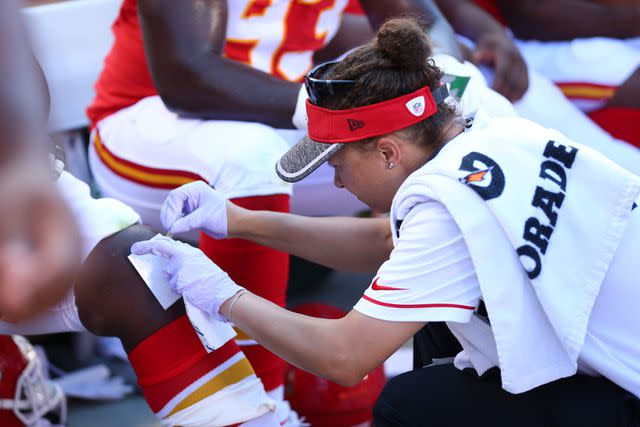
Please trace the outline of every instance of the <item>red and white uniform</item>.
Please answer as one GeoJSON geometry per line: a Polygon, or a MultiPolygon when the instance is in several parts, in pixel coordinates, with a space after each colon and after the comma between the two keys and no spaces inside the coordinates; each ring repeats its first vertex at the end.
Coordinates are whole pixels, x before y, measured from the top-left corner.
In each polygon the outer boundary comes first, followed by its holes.
{"type": "MultiPolygon", "coordinates": [[[[634,125],[640,113],[636,110],[625,108],[603,108],[617,90],[640,66],[640,38],[618,39],[599,37],[579,38],[567,41],[554,41],[516,40],[517,45],[528,66],[557,85],[565,96],[601,126],[615,137],[631,143],[636,146],[640,145],[640,139],[634,125]]],[[[506,25],[496,0],[476,0],[476,3],[502,23],[506,25]]]]}
{"type": "MultiPolygon", "coordinates": [[[[282,153],[303,134],[299,130],[278,130],[256,123],[207,120],[183,119],[168,110],[158,96],[146,62],[135,0],[125,0],[113,28],[115,41],[96,86],[96,98],[87,111],[95,130],[90,151],[90,164],[99,188],[104,194],[124,201],[141,214],[144,224],[159,226],[159,210],[168,190],[197,179],[205,180],[231,198],[291,193],[291,189],[276,177],[273,166],[282,153]]],[[[228,2],[227,40],[224,51],[225,56],[285,80],[299,81],[311,67],[313,53],[325,45],[337,32],[347,0],[246,0],[228,2]]],[[[363,207],[355,199],[333,189],[331,174],[327,171],[326,176],[305,183],[306,187],[336,193],[343,202],[342,212],[327,211],[328,204],[315,203],[309,208],[297,209],[295,198],[293,211],[319,214],[350,213],[363,207]]],[[[307,207],[314,199],[307,199],[302,201],[307,207]]]]}
{"type": "MultiPolygon", "coordinates": [[[[588,116],[569,100],[564,92],[546,76],[529,65],[529,88],[524,97],[513,105],[516,114],[549,128],[557,129],[573,140],[579,141],[599,151],[622,166],[636,174],[640,173],[640,152],[629,146],[627,142],[637,145],[640,141],[636,141],[638,134],[633,126],[634,110],[618,111],[612,112],[608,109],[597,111],[588,116]]],[[[436,55],[436,64],[447,74],[463,77],[474,76],[465,90],[472,93],[472,102],[462,103],[464,113],[471,113],[479,105],[493,117],[506,117],[514,115],[495,102],[498,95],[485,95],[489,90],[485,87],[493,83],[493,70],[485,66],[479,67],[484,77],[478,78],[478,68],[467,62],[463,65],[445,55],[436,55]],[[474,90],[471,84],[476,79],[475,86],[484,86],[483,90],[474,90]],[[473,100],[477,100],[479,93],[483,99],[479,104],[473,100]]],[[[505,22],[496,3],[492,0],[476,0],[477,4],[491,14],[501,23],[505,22]]],[[[350,13],[364,14],[357,0],[351,0],[348,9],[350,13]]],[[[462,37],[463,42],[473,45],[472,41],[462,37]]]]}
{"type": "Polygon", "coordinates": [[[569,41],[542,42],[516,40],[517,46],[530,67],[555,83],[567,98],[613,136],[626,141],[636,146],[640,146],[640,138],[635,125],[640,117],[640,112],[636,109],[606,106],[607,102],[612,98],[618,89],[640,66],[640,38],[622,40],[618,39],[596,37],[592,38],[580,38],[569,41]]]}

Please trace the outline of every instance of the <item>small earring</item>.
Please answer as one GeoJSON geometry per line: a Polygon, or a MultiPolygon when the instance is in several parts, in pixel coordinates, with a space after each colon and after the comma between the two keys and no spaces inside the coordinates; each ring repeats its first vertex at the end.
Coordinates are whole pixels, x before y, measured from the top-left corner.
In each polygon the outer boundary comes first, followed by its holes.
{"type": "Polygon", "coordinates": [[[392,169],[394,167],[394,163],[393,162],[389,162],[387,165],[388,169],[392,169]]]}

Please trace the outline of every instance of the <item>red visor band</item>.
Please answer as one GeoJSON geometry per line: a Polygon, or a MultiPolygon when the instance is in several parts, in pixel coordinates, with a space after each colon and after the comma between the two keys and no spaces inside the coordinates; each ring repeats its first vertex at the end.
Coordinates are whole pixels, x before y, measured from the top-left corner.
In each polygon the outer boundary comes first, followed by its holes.
{"type": "Polygon", "coordinates": [[[385,134],[408,127],[437,113],[437,106],[433,96],[428,87],[424,87],[416,91],[406,95],[379,103],[357,108],[344,110],[331,110],[313,105],[308,99],[306,105],[308,120],[308,135],[313,140],[325,143],[349,143],[385,134]]]}

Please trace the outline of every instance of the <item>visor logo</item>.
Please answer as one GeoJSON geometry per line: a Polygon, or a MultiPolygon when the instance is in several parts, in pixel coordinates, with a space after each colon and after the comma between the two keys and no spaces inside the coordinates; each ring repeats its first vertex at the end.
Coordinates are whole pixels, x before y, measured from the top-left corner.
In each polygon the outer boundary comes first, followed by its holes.
{"type": "Polygon", "coordinates": [[[352,132],[358,129],[359,129],[363,128],[365,124],[363,121],[351,119],[347,119],[347,122],[349,127],[352,132]]]}
{"type": "Polygon", "coordinates": [[[417,117],[421,116],[425,110],[425,99],[423,95],[418,97],[414,98],[406,103],[406,107],[411,114],[417,117]]]}

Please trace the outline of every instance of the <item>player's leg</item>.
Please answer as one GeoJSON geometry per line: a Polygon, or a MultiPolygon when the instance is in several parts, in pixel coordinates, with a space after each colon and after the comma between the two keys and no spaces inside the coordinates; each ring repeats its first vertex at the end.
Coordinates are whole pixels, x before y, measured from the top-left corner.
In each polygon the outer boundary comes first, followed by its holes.
{"type": "MultiPolygon", "coordinates": [[[[285,297],[288,278],[289,258],[287,254],[241,239],[215,240],[203,233],[200,242],[200,248],[225,271],[229,274],[236,283],[240,283],[257,294],[281,306],[285,306],[285,297]]],[[[282,400],[285,368],[285,362],[251,339],[240,332],[239,343],[263,382],[267,391],[277,400],[282,400]]],[[[234,203],[251,210],[268,210],[282,212],[288,212],[289,206],[289,197],[284,195],[253,197],[234,199],[234,203]]]]}
{"type": "Polygon", "coordinates": [[[603,129],[610,133],[614,137],[623,140],[640,149],[640,134],[637,130],[637,124],[640,120],[640,68],[637,68],[631,76],[618,87],[612,97],[603,108],[589,113],[589,117],[603,129]]]}
{"type": "MultiPolygon", "coordinates": [[[[278,158],[287,148],[287,144],[271,127],[253,123],[189,120],[181,119],[166,109],[159,97],[151,97],[100,122],[90,150],[90,162],[98,185],[103,194],[125,201],[140,213],[144,223],[160,226],[159,211],[169,190],[192,180],[201,179],[229,197],[255,209],[288,212],[290,187],[276,176],[274,166],[278,158]]],[[[288,255],[247,242],[227,240],[216,241],[204,235],[200,243],[204,252],[222,265],[229,274],[245,287],[280,304],[284,303],[288,271],[288,255]]],[[[247,356],[269,389],[281,389],[284,379],[284,365],[282,361],[261,347],[254,345],[247,350],[247,356]]]]}
{"type": "Polygon", "coordinates": [[[582,111],[588,112],[601,108],[614,96],[616,89],[632,75],[640,65],[640,50],[631,43],[625,40],[606,38],[581,38],[569,41],[542,42],[534,41],[517,41],[517,45],[525,60],[529,66],[559,86],[565,95],[575,103],[582,111]]]}
{"type": "MultiPolygon", "coordinates": [[[[514,104],[516,112],[521,116],[544,126],[558,130],[573,140],[599,151],[615,162],[635,173],[640,173],[640,152],[625,142],[613,137],[592,120],[566,97],[558,87],[530,66],[529,71],[529,87],[523,98],[514,104]]],[[[481,68],[490,86],[493,75],[488,69],[481,68]]]]}
{"type": "Polygon", "coordinates": [[[181,370],[175,371],[154,385],[143,384],[149,404],[157,413],[170,404],[177,408],[174,414],[160,414],[164,424],[205,425],[233,423],[253,418],[252,425],[275,425],[275,415],[263,409],[269,402],[262,386],[252,373],[251,367],[234,342],[229,343],[221,350],[207,355],[186,318],[182,304],[177,303],[167,311],[163,310],[127,260],[131,244],[137,240],[150,238],[156,232],[135,224],[140,219],[130,208],[112,199],[93,200],[86,185],[65,172],[57,182],[61,194],[68,204],[79,226],[84,243],[85,264],[79,274],[75,289],[77,297],[71,294],[62,302],[33,321],[16,324],[0,320],[0,332],[30,334],[84,330],[75,302],[81,307],[83,320],[89,329],[99,334],[119,336],[132,355],[136,372],[145,378],[156,376],[183,361],[181,370]],[[204,408],[212,401],[224,403],[213,407],[235,408],[238,412],[221,414],[204,408]],[[189,387],[200,382],[204,388],[197,389],[202,400],[186,400],[191,393],[189,387]],[[175,349],[166,363],[158,363],[162,354],[166,354],[175,349]],[[163,404],[173,394],[177,395],[169,403],[163,404]],[[218,387],[211,388],[212,383],[218,387]]]}
{"type": "Polygon", "coordinates": [[[105,239],[96,246],[85,262],[76,282],[75,291],[80,318],[87,329],[98,335],[119,337],[127,352],[146,400],[163,425],[197,426],[230,425],[252,420],[252,425],[278,425],[273,409],[273,402],[268,398],[260,381],[237,344],[232,340],[213,352],[207,353],[186,315],[181,299],[165,311],[127,259],[133,242],[150,239],[156,233],[145,227],[135,225],[105,239]]]}
{"type": "Polygon", "coordinates": [[[564,96],[562,92],[548,79],[541,75],[537,71],[530,69],[530,86],[524,97],[514,105],[521,116],[547,127],[556,129],[575,141],[588,146],[604,154],[612,160],[636,174],[640,173],[640,151],[626,143],[614,138],[595,123],[564,96]]]}

